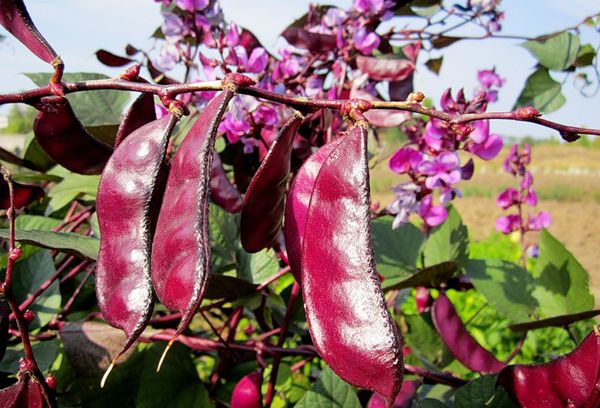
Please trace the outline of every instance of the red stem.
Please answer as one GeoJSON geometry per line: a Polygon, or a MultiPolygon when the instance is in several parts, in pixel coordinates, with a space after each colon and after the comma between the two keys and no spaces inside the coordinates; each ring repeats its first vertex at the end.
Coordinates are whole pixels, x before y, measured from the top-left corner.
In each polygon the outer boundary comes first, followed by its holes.
{"type": "MultiPolygon", "coordinates": [[[[409,101],[372,101],[373,109],[389,109],[402,110],[421,114],[443,120],[452,123],[463,123],[486,119],[494,119],[524,121],[541,125],[561,132],[594,135],[600,135],[600,129],[594,129],[565,125],[537,117],[520,117],[515,111],[509,112],[489,112],[465,114],[451,114],[422,106],[421,104],[409,101]]],[[[156,84],[132,82],[119,78],[84,81],[69,83],[63,83],[65,93],[71,93],[92,90],[108,89],[151,93],[159,96],[172,98],[180,94],[193,92],[221,90],[223,86],[219,81],[199,82],[191,84],[160,85],[156,84]]],[[[296,97],[280,94],[256,87],[238,88],[238,93],[250,95],[263,99],[284,104],[297,109],[318,108],[341,109],[346,100],[315,99],[304,97],[296,97]]],[[[49,86],[45,86],[17,93],[0,95],[0,105],[10,103],[31,103],[43,97],[53,95],[49,86]]]]}

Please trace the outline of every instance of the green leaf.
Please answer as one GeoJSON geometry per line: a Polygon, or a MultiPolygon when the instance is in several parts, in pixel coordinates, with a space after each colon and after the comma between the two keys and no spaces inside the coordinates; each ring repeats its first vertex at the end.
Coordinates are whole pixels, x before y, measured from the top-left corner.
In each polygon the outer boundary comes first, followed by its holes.
{"type": "Polygon", "coordinates": [[[156,373],[156,363],[159,359],[166,345],[165,343],[155,343],[145,351],[145,357],[135,406],[139,408],[161,408],[210,407],[214,406],[209,399],[208,391],[201,382],[188,349],[184,346],[177,344],[169,351],[168,357],[160,372],[156,373]]]}
{"type": "Polygon", "coordinates": [[[95,199],[100,179],[99,175],[88,176],[67,172],[62,182],[58,183],[48,190],[48,195],[50,199],[46,213],[49,214],[58,210],[59,210],[72,202],[73,200],[82,196],[88,196],[93,199],[95,199]]]}
{"type": "Polygon", "coordinates": [[[253,254],[247,253],[240,248],[238,251],[238,277],[252,283],[258,284],[262,283],[270,277],[274,275],[279,269],[278,261],[273,250],[268,250],[266,249],[253,254]]]}
{"type": "Polygon", "coordinates": [[[392,218],[385,217],[373,220],[372,225],[372,236],[377,270],[385,279],[382,285],[385,288],[397,283],[416,272],[417,268],[417,261],[424,238],[419,229],[410,223],[406,224],[395,230],[392,229],[392,218]]]}
{"type": "Polygon", "coordinates": [[[53,159],[48,156],[39,144],[36,139],[33,132],[26,133],[24,144],[24,159],[32,163],[38,169],[42,171],[46,171],[52,167],[56,164],[53,159]]]}
{"type": "Polygon", "coordinates": [[[579,36],[570,33],[564,32],[543,41],[528,41],[522,44],[539,62],[543,66],[551,70],[558,71],[562,71],[572,66],[577,56],[579,48],[579,36]]]}
{"type": "Polygon", "coordinates": [[[485,407],[489,401],[493,398],[495,391],[496,375],[486,375],[475,379],[458,389],[457,393],[455,395],[454,408],[462,408],[485,407]]]}
{"type": "MultiPolygon", "coordinates": [[[[35,215],[21,214],[15,220],[15,230],[34,230],[49,231],[62,223],[62,220],[53,218],[35,215]]],[[[24,259],[40,249],[39,247],[25,244],[21,246],[22,252],[21,259],[24,259]]]]}
{"type": "MultiPolygon", "coordinates": [[[[45,248],[55,249],[63,252],[80,254],[91,260],[96,260],[99,249],[99,240],[94,238],[87,237],[74,233],[65,233],[34,230],[30,231],[24,230],[17,230],[15,235],[17,241],[45,248]]],[[[9,235],[8,229],[0,229],[0,237],[7,239],[9,235]]]]}
{"type": "Polygon", "coordinates": [[[590,44],[586,44],[581,46],[578,52],[576,60],[574,64],[576,67],[580,67],[589,66],[593,64],[594,59],[596,56],[596,52],[594,47],[590,44]]]}
{"type": "MultiPolygon", "coordinates": [[[[32,349],[38,366],[43,373],[46,373],[55,360],[58,354],[58,346],[59,342],[56,340],[45,340],[47,341],[36,342],[32,342],[32,349]]],[[[20,359],[24,356],[24,353],[22,343],[17,343],[19,344],[7,347],[4,357],[0,362],[0,372],[14,374],[18,372],[20,359]]]]}
{"type": "MultiPolygon", "coordinates": [[[[96,90],[92,91],[73,93],[66,96],[70,103],[79,121],[86,126],[98,125],[115,124],[120,123],[122,112],[129,99],[129,93],[115,90],[96,90]]],[[[63,81],[68,82],[73,82],[104,79],[109,79],[106,75],[94,73],[80,73],[65,73],[63,77],[63,81]]],[[[44,86],[48,84],[51,74],[47,73],[25,73],[37,86],[44,86]]]]}
{"type": "Polygon", "coordinates": [[[533,295],[538,301],[540,308],[541,316],[546,317],[577,313],[591,310],[594,305],[594,298],[589,289],[589,276],[582,266],[564,246],[545,229],[540,234],[540,254],[537,265],[538,272],[533,295]]]}
{"type": "MultiPolygon", "coordinates": [[[[13,278],[13,288],[15,296],[19,304],[35,293],[42,283],[50,279],[56,272],[52,256],[48,250],[44,250],[35,253],[22,261],[16,263],[14,267],[13,278]]],[[[58,280],[55,280],[32,304],[29,309],[36,314],[35,319],[30,324],[30,328],[39,328],[48,323],[59,310],[61,305],[61,296],[58,280]]]]}
{"type": "Polygon", "coordinates": [[[114,146],[116,138],[116,134],[118,130],[119,126],[118,124],[106,124],[103,125],[86,126],[86,130],[95,138],[110,146],[114,146]]]}
{"type": "Polygon", "coordinates": [[[295,406],[295,408],[361,408],[361,404],[353,387],[345,382],[336,375],[329,367],[325,367],[321,373],[320,377],[310,390],[309,389],[295,406]]]}
{"type": "Polygon", "coordinates": [[[566,99],[561,92],[561,84],[553,79],[546,68],[542,67],[529,76],[521,93],[513,109],[523,106],[532,106],[544,113],[549,113],[558,109],[564,105],[566,99]]]}
{"type": "Polygon", "coordinates": [[[425,245],[424,251],[426,266],[439,264],[448,261],[455,261],[460,266],[464,266],[468,258],[468,231],[456,209],[450,205],[448,208],[448,217],[444,223],[433,229],[425,245]]]}
{"type": "Polygon", "coordinates": [[[475,287],[497,310],[501,314],[512,322],[517,323],[529,320],[536,310],[537,302],[532,295],[533,287],[533,278],[529,273],[514,263],[500,260],[489,259],[485,260],[469,260],[466,265],[466,273],[475,287]]]}
{"type": "Polygon", "coordinates": [[[442,341],[433,324],[430,313],[423,313],[415,315],[404,315],[408,327],[408,331],[405,336],[406,342],[416,354],[425,359],[429,362],[440,368],[447,366],[454,358],[442,341]]]}
{"type": "Polygon", "coordinates": [[[212,257],[212,273],[222,273],[235,268],[237,261],[237,254],[240,247],[239,238],[239,216],[228,213],[221,208],[215,205],[210,205],[209,215],[210,238],[212,257]]]}

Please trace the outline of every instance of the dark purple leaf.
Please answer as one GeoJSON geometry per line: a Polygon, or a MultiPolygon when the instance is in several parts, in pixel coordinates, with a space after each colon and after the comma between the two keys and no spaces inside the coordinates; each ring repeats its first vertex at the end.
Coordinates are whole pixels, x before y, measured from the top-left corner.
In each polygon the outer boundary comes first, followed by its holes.
{"type": "Polygon", "coordinates": [[[239,45],[242,45],[246,50],[249,56],[253,50],[258,47],[262,47],[262,44],[260,42],[252,32],[244,28],[241,28],[241,33],[239,37],[239,45]]]}
{"type": "Polygon", "coordinates": [[[101,142],[88,133],[75,115],[67,99],[62,97],[49,105],[45,105],[43,110],[39,112],[33,126],[34,133],[38,142],[45,152],[55,161],[72,172],[89,175],[101,173],[112,152],[111,147],[101,142]]]}
{"type": "Polygon", "coordinates": [[[298,282],[301,282],[301,251],[304,234],[307,213],[314,187],[315,181],[324,162],[340,143],[344,138],[341,137],[322,147],[315,153],[307,159],[303,165],[299,170],[290,187],[285,210],[285,215],[284,232],[287,254],[292,273],[298,282]]]}
{"type": "Polygon", "coordinates": [[[298,27],[288,27],[281,35],[286,39],[288,43],[298,48],[306,49],[312,52],[325,52],[336,48],[336,36],[328,34],[314,33],[298,27]]]}
{"type": "Polygon", "coordinates": [[[363,72],[367,74],[370,79],[381,81],[402,81],[408,78],[413,72],[415,68],[413,62],[407,59],[385,59],[358,55],[356,58],[356,62],[359,69],[363,72]]]}
{"type": "Polygon", "coordinates": [[[368,403],[367,408],[410,408],[417,391],[421,384],[421,381],[417,380],[404,380],[401,389],[399,393],[391,406],[392,407],[386,407],[386,402],[384,397],[376,393],[373,394],[368,403]]]}
{"type": "Polygon", "coordinates": [[[56,53],[37,29],[33,23],[31,18],[22,0],[0,0],[0,24],[9,32],[13,35],[38,57],[47,63],[51,63],[57,57],[56,53]]]}
{"type": "Polygon", "coordinates": [[[139,53],[139,49],[136,48],[130,44],[127,44],[125,48],[125,51],[128,56],[133,56],[139,53]]]}
{"type": "MultiPolygon", "coordinates": [[[[45,193],[42,187],[34,184],[24,184],[13,181],[14,201],[14,205],[16,209],[24,207],[37,200],[44,197],[45,193]]],[[[10,199],[8,182],[0,177],[0,209],[5,210],[10,208],[10,199]]]]}
{"type": "Polygon", "coordinates": [[[389,92],[391,100],[396,101],[406,100],[409,94],[414,91],[413,84],[413,74],[411,73],[407,78],[401,81],[393,81],[389,82],[389,92]]]}
{"type": "Polygon", "coordinates": [[[298,114],[289,119],[280,132],[276,140],[272,143],[266,156],[255,174],[245,195],[241,215],[241,243],[246,252],[254,253],[271,246],[281,228],[285,205],[285,199],[287,183],[289,177],[292,146],[293,141],[303,117],[298,114]]]}
{"type": "Polygon", "coordinates": [[[121,67],[129,64],[133,62],[134,60],[124,57],[116,55],[106,50],[101,49],[96,52],[96,56],[99,61],[105,65],[112,67],[121,67]]]}
{"type": "Polygon", "coordinates": [[[519,332],[548,327],[565,327],[574,322],[591,318],[600,314],[600,310],[591,310],[583,312],[559,316],[534,321],[515,324],[508,326],[511,330],[519,332]]]}
{"type": "Polygon", "coordinates": [[[345,381],[358,387],[370,389],[382,395],[389,404],[394,400],[401,387],[403,375],[402,342],[400,334],[386,304],[375,267],[374,255],[371,241],[368,162],[367,153],[367,130],[361,126],[356,126],[343,135],[340,142],[325,159],[314,181],[312,196],[307,213],[301,252],[302,286],[306,316],[313,342],[319,353],[331,369],[345,381]]]}
{"type": "Polygon", "coordinates": [[[231,399],[231,408],[262,408],[262,397],[261,393],[262,377],[261,372],[257,371],[249,374],[242,378],[236,385],[233,391],[231,399]]]}
{"type": "Polygon", "coordinates": [[[115,141],[115,148],[130,134],[137,129],[155,120],[156,120],[156,114],[153,94],[146,93],[142,93],[133,103],[126,112],[116,134],[115,141]]]}
{"type": "Polygon", "coordinates": [[[443,290],[434,302],[432,309],[432,316],[434,324],[442,340],[447,347],[457,360],[467,368],[473,371],[481,373],[497,373],[503,369],[505,365],[496,359],[490,352],[485,349],[470,335],[457,313],[451,302],[443,290]]]}
{"type": "Polygon", "coordinates": [[[441,49],[446,47],[462,39],[461,37],[457,37],[447,36],[442,35],[435,38],[431,41],[431,42],[434,48],[441,49]]]}
{"type": "Polygon", "coordinates": [[[152,204],[156,191],[161,189],[157,185],[169,137],[177,121],[175,115],[169,115],[148,124],[136,130],[120,144],[108,162],[102,174],[97,195],[96,207],[101,235],[96,274],[96,291],[99,307],[105,320],[114,327],[122,329],[128,336],[122,352],[131,346],[145,328],[153,310],[153,297],[150,273],[150,259],[152,240],[152,204]]]}
{"type": "Polygon", "coordinates": [[[552,407],[598,407],[600,402],[600,390],[598,384],[600,369],[600,338],[597,332],[593,330],[575,350],[568,354],[546,363],[534,365],[514,365],[508,366],[500,372],[497,382],[502,385],[519,405],[525,408],[552,407]]]}
{"type": "MultiPolygon", "coordinates": [[[[74,369],[77,375],[87,377],[97,377],[103,373],[109,366],[112,360],[122,349],[123,344],[127,341],[126,335],[121,331],[101,322],[93,321],[87,321],[85,322],[68,322],[61,327],[59,331],[59,335],[63,345],[65,353],[68,358],[70,366],[74,369]]],[[[130,349],[126,352],[121,361],[125,360],[135,352],[135,349],[130,349]]]]}
{"type": "Polygon", "coordinates": [[[230,213],[237,213],[241,211],[243,202],[241,194],[229,179],[224,169],[218,153],[214,152],[213,157],[211,182],[211,198],[214,203],[218,205],[226,211],[230,213]]]}
{"type": "Polygon", "coordinates": [[[232,90],[226,89],[210,101],[177,150],[172,160],[163,201],[157,224],[152,251],[152,281],[157,295],[161,302],[170,309],[183,314],[175,336],[179,335],[188,325],[195,313],[202,299],[211,266],[211,258],[208,219],[210,183],[212,172],[213,149],[218,126],[233,94],[232,90]]]}

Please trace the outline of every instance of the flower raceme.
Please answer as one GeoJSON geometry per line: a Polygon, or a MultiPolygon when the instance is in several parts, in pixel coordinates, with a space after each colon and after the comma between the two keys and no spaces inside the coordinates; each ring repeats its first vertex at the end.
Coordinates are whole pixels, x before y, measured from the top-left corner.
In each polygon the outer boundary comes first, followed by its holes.
{"type": "MultiPolygon", "coordinates": [[[[426,123],[418,119],[404,123],[401,127],[408,134],[409,142],[393,154],[388,163],[390,169],[396,173],[406,175],[411,180],[392,188],[397,197],[386,207],[389,213],[396,215],[393,225],[394,229],[407,222],[410,213],[418,213],[428,227],[434,227],[442,223],[448,216],[444,205],[462,194],[456,187],[457,183],[471,178],[474,170],[474,163],[472,159],[461,166],[458,152],[462,150],[470,153],[484,160],[490,160],[497,156],[502,148],[503,142],[499,135],[490,133],[489,121],[485,120],[476,121],[467,125],[455,126],[434,117],[426,123]],[[434,196],[438,197],[440,204],[434,204],[434,196]]],[[[440,105],[444,111],[453,114],[481,112],[485,111],[487,104],[484,92],[480,92],[470,101],[466,99],[461,89],[455,99],[447,89],[441,97],[440,105]]],[[[485,78],[496,86],[503,85],[499,79],[485,78]]],[[[535,197],[531,196],[527,199],[533,201],[535,197]]]]}
{"type": "Polygon", "coordinates": [[[518,208],[518,213],[499,217],[496,221],[496,229],[504,234],[509,234],[515,231],[519,231],[523,233],[530,231],[538,231],[549,226],[551,222],[550,214],[542,210],[536,214],[529,212],[526,220],[523,217],[523,205],[534,207],[538,204],[537,194],[533,188],[533,175],[526,169],[531,160],[531,147],[527,143],[520,148],[516,143],[510,148],[507,156],[503,163],[504,170],[519,180],[519,190],[509,187],[499,194],[496,201],[497,206],[504,210],[514,207],[518,208]]]}

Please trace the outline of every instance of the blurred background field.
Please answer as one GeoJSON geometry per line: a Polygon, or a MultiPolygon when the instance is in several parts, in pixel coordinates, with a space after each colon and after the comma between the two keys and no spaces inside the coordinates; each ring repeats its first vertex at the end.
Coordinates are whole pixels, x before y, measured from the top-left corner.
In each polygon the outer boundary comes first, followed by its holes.
{"type": "MultiPolygon", "coordinates": [[[[589,273],[591,288],[598,306],[600,303],[600,139],[584,139],[571,144],[562,143],[557,140],[532,140],[525,138],[520,141],[532,143],[532,161],[530,168],[534,177],[534,187],[538,193],[539,203],[536,210],[548,211],[552,217],[551,233],[565,244],[589,273]]],[[[514,179],[502,170],[502,163],[509,148],[505,147],[501,153],[492,161],[475,160],[475,172],[472,179],[457,184],[464,196],[453,201],[468,228],[471,240],[491,258],[512,253],[519,237],[504,237],[494,229],[497,216],[509,214],[496,206],[496,197],[505,187],[514,186],[514,179]]],[[[384,207],[393,199],[390,187],[403,181],[403,177],[390,171],[387,166],[387,159],[402,143],[393,136],[382,138],[382,146],[372,163],[377,162],[371,173],[372,200],[384,207]]],[[[530,233],[529,240],[537,241],[536,234],[530,233]]],[[[510,146],[514,141],[506,140],[504,146],[510,146]]],[[[463,163],[467,160],[466,156],[461,159],[463,163]]]]}

